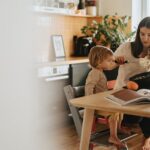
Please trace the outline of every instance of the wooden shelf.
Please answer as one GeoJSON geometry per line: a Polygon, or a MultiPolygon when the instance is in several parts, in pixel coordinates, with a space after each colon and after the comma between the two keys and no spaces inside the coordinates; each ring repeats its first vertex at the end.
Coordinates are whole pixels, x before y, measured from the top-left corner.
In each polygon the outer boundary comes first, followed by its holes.
{"type": "Polygon", "coordinates": [[[99,17],[101,16],[97,16],[85,15],[75,14],[71,13],[68,9],[59,8],[47,7],[43,7],[33,6],[33,11],[36,12],[41,13],[45,13],[57,15],[69,16],[74,17],[85,17],[90,18],[99,17]]]}

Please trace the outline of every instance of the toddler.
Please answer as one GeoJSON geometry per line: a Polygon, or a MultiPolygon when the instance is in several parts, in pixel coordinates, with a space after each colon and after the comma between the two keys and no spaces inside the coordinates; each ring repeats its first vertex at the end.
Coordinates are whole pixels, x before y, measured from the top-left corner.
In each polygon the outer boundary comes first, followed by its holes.
{"type": "MultiPolygon", "coordinates": [[[[92,68],[87,77],[85,87],[85,95],[89,95],[97,93],[106,91],[108,90],[107,85],[107,80],[103,70],[111,70],[115,63],[113,53],[111,50],[106,47],[102,46],[95,46],[90,50],[89,57],[89,62],[92,68]]],[[[122,147],[124,145],[120,140],[117,135],[117,129],[120,128],[121,130],[121,123],[123,116],[121,113],[117,113],[105,112],[101,115],[103,116],[107,118],[108,118],[110,130],[110,133],[109,142],[122,147]]]]}

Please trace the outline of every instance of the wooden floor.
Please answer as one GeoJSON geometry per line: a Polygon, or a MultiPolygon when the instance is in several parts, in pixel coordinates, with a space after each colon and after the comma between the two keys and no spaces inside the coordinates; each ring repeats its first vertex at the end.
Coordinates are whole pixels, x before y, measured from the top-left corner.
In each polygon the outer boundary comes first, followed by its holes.
{"type": "MultiPolygon", "coordinates": [[[[58,142],[57,146],[58,148],[54,149],[57,150],[79,150],[79,143],[80,141],[78,137],[77,136],[75,129],[73,125],[70,125],[70,126],[60,129],[56,132],[55,136],[57,137],[58,142]],[[58,136],[57,134],[58,132],[58,136]],[[59,144],[59,147],[58,146],[59,144]]],[[[141,134],[139,135],[135,137],[134,137],[126,142],[128,146],[129,150],[141,150],[142,140],[143,142],[143,137],[141,134]]],[[[98,146],[100,147],[95,147],[94,150],[115,150],[116,148],[113,149],[112,147],[108,147],[104,146],[106,147],[98,146]]]]}

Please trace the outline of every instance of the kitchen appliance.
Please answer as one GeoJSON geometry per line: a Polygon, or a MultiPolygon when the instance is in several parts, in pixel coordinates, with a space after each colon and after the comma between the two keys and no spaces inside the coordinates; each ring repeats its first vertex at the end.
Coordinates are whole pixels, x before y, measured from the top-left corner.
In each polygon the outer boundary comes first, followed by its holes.
{"type": "Polygon", "coordinates": [[[38,76],[41,77],[45,77],[45,81],[53,81],[57,80],[68,79],[69,77],[69,65],[58,65],[56,66],[47,66],[39,68],[38,72],[38,76]]]}
{"type": "Polygon", "coordinates": [[[68,110],[69,110],[67,102],[66,104],[66,99],[64,94],[63,87],[69,84],[70,84],[69,75],[69,66],[68,64],[64,64],[60,65],[60,64],[53,65],[45,63],[46,64],[39,65],[38,70],[38,74],[39,80],[41,87],[39,90],[39,91],[41,94],[41,100],[40,102],[42,106],[40,106],[42,110],[43,115],[43,125],[45,129],[47,125],[47,130],[49,130],[49,126],[53,127],[51,132],[54,130],[56,132],[55,130],[59,128],[61,124],[61,126],[65,125],[70,122],[70,118],[68,116],[68,110]]]}
{"type": "Polygon", "coordinates": [[[74,36],[73,41],[74,39],[74,55],[77,56],[88,56],[89,53],[91,48],[94,46],[95,46],[95,45],[92,40],[92,37],[81,36],[81,37],[74,36]]]}

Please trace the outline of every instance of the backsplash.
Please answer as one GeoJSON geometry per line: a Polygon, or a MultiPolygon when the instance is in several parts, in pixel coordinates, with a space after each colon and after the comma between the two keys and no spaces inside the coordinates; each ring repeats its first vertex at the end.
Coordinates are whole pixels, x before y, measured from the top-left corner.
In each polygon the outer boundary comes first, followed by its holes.
{"type": "Polygon", "coordinates": [[[82,17],[66,16],[50,14],[42,13],[36,13],[34,19],[34,31],[36,36],[33,43],[34,43],[35,48],[39,54],[38,62],[45,62],[49,61],[53,59],[55,55],[54,56],[54,51],[52,45],[51,39],[51,35],[61,35],[63,36],[64,44],[65,49],[66,57],[73,55],[73,35],[81,36],[81,32],[80,30],[83,26],[87,24],[87,18],[82,17]]]}

